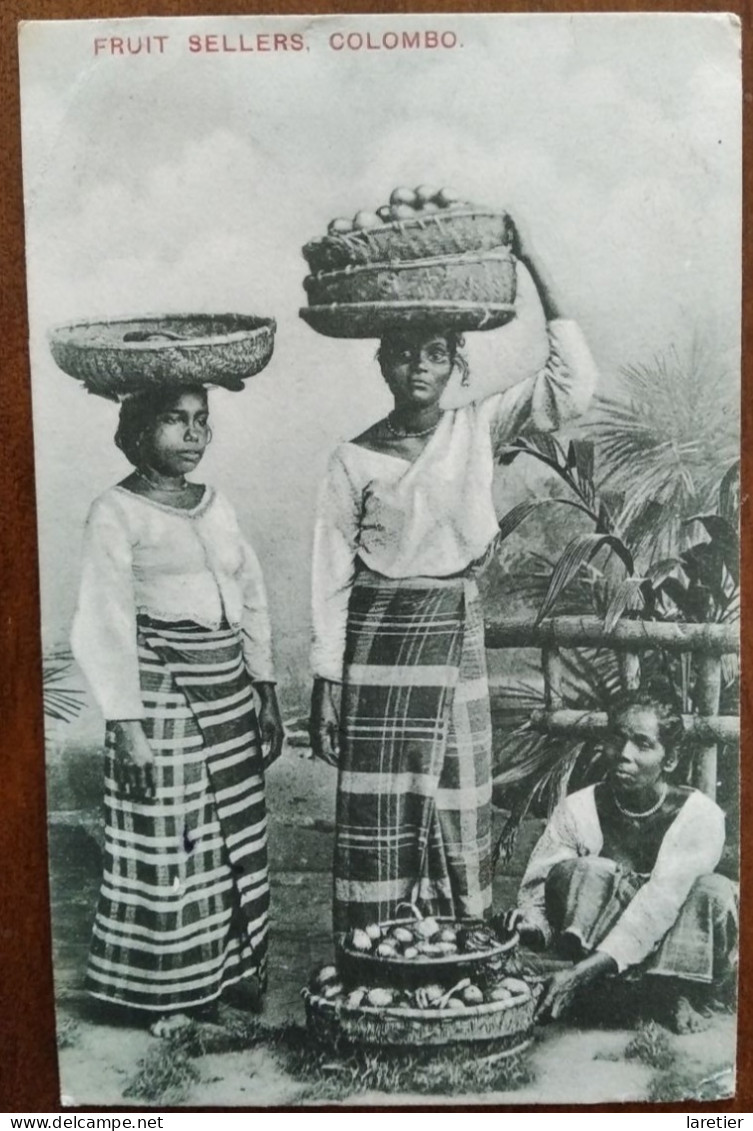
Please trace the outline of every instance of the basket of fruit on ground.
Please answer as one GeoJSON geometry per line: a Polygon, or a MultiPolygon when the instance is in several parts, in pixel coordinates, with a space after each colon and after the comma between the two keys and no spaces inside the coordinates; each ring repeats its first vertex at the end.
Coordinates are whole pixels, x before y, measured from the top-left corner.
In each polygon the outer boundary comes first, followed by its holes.
{"type": "Polygon", "coordinates": [[[49,343],[54,360],[64,372],[81,381],[90,392],[112,399],[136,392],[164,387],[210,384],[240,391],[244,381],[263,370],[272,356],[276,326],[274,319],[244,314],[186,314],[79,323],[58,327],[49,333],[49,343]]]}
{"type": "Polygon", "coordinates": [[[362,985],[346,989],[337,967],[330,965],[318,970],[303,993],[309,1029],[319,1038],[329,1043],[347,1043],[383,1046],[422,1046],[481,1043],[501,1052],[518,1052],[528,1044],[532,1035],[537,996],[536,989],[521,978],[511,976],[463,978],[448,989],[434,982],[412,989],[362,985]]]}
{"type": "Polygon", "coordinates": [[[506,212],[479,207],[462,200],[451,190],[422,185],[415,190],[399,186],[392,192],[389,203],[374,210],[360,210],[352,219],[336,218],[330,222],[326,235],[304,245],[303,254],[313,275],[360,264],[381,263],[487,251],[509,246],[512,234],[510,219],[506,212]]]}
{"type": "Polygon", "coordinates": [[[344,984],[351,988],[359,985],[399,987],[409,989],[435,983],[448,988],[464,978],[489,980],[502,976],[517,947],[518,935],[514,933],[503,939],[480,920],[456,920],[434,916],[422,917],[414,907],[413,918],[394,920],[354,929],[336,939],[336,963],[344,984]]]}

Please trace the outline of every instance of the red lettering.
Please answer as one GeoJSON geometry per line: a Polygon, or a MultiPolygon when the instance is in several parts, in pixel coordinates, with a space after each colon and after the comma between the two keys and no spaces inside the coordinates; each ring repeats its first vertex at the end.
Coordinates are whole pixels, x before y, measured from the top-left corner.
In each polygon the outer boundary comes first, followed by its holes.
{"type": "Polygon", "coordinates": [[[420,40],[419,33],[415,32],[412,36],[410,33],[404,32],[402,38],[402,44],[403,48],[418,48],[420,45],[420,40]]]}
{"type": "Polygon", "coordinates": [[[371,34],[370,31],[367,35],[367,50],[380,50],[380,44],[372,42],[371,34]]]}
{"type": "Polygon", "coordinates": [[[102,49],[102,51],[106,50],[107,44],[107,39],[101,38],[95,38],[94,43],[94,53],[97,57],[102,49]]]}
{"type": "Polygon", "coordinates": [[[298,33],[293,33],[290,37],[290,44],[293,51],[302,51],[305,45],[302,34],[298,33]]]}
{"type": "Polygon", "coordinates": [[[201,52],[202,48],[201,39],[200,35],[189,35],[188,40],[189,51],[192,53],[196,53],[201,52]]]}
{"type": "Polygon", "coordinates": [[[254,49],[252,45],[246,43],[245,36],[241,33],[239,40],[239,50],[243,53],[253,52],[254,49]]]}
{"type": "Polygon", "coordinates": [[[342,33],[333,33],[329,39],[329,44],[331,49],[339,51],[343,49],[344,46],[344,42],[342,33]]]}
{"type": "Polygon", "coordinates": [[[396,33],[392,32],[386,32],[383,36],[383,45],[386,50],[394,50],[398,45],[399,39],[396,33]]]}
{"type": "Polygon", "coordinates": [[[236,53],[237,48],[233,46],[229,43],[227,35],[222,35],[222,51],[225,53],[236,53]]]}
{"type": "Polygon", "coordinates": [[[123,42],[122,38],[117,37],[113,37],[110,42],[111,44],[111,54],[123,54],[123,42]]]}
{"type": "Polygon", "coordinates": [[[260,34],[256,36],[257,44],[257,50],[260,52],[268,52],[270,49],[270,38],[268,34],[260,34]]]}
{"type": "Polygon", "coordinates": [[[209,53],[215,53],[219,52],[219,41],[217,35],[207,35],[204,40],[204,44],[205,50],[209,53]]]}
{"type": "Polygon", "coordinates": [[[287,36],[282,33],[275,33],[273,37],[273,46],[275,51],[281,50],[285,52],[288,48],[288,43],[287,36]]]}
{"type": "Polygon", "coordinates": [[[445,48],[450,49],[457,46],[457,34],[449,30],[449,32],[443,32],[440,37],[441,45],[445,48]]]}
{"type": "Polygon", "coordinates": [[[360,50],[363,45],[363,38],[361,34],[356,32],[352,32],[348,36],[346,41],[347,45],[350,50],[360,50]]]}
{"type": "Polygon", "coordinates": [[[438,36],[436,32],[430,31],[426,31],[424,39],[426,48],[433,49],[438,46],[438,36]]]}

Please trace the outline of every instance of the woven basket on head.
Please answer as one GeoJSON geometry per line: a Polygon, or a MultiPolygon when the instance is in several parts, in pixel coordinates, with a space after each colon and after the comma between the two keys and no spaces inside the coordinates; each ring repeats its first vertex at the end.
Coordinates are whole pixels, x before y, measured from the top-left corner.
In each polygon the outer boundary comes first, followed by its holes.
{"type": "Polygon", "coordinates": [[[344,1039],[355,1044],[382,1046],[443,1046],[458,1043],[483,1043],[492,1042],[505,1044],[510,1053],[518,1051],[527,1044],[532,1035],[536,1000],[532,992],[518,994],[505,1000],[461,1009],[416,1009],[393,1007],[378,1008],[369,1006],[349,1007],[345,1003],[328,1000],[307,990],[303,990],[308,1026],[318,1037],[330,1043],[344,1039]]]}
{"type": "Polygon", "coordinates": [[[300,310],[301,317],[317,331],[328,336],[348,338],[380,337],[389,332],[424,328],[438,332],[488,330],[503,325],[513,316],[516,287],[515,263],[506,248],[495,251],[396,263],[362,265],[307,278],[305,282],[310,304],[300,310]]]}
{"type": "Polygon", "coordinates": [[[336,303],[350,303],[435,300],[440,298],[449,302],[463,301],[476,303],[513,304],[515,297],[516,285],[515,264],[508,252],[502,251],[488,252],[410,261],[362,265],[308,277],[304,282],[310,306],[319,306],[336,303]]]}
{"type": "Polygon", "coordinates": [[[338,338],[381,338],[386,334],[398,331],[417,331],[431,333],[458,333],[496,329],[510,321],[515,313],[513,304],[458,302],[450,302],[440,299],[435,300],[340,304],[301,308],[299,314],[314,330],[326,336],[338,338]]]}
{"type": "Polygon", "coordinates": [[[264,369],[273,353],[276,324],[271,318],[234,314],[188,314],[81,323],[59,327],[49,333],[49,343],[54,360],[63,371],[83,383],[90,392],[115,400],[127,394],[163,387],[182,387],[202,384],[223,386],[235,390],[243,389],[243,381],[264,369]]]}
{"type": "Polygon", "coordinates": [[[451,208],[394,221],[373,228],[356,230],[346,233],[331,233],[304,246],[303,253],[312,273],[335,270],[351,265],[411,260],[489,250],[508,245],[510,236],[510,225],[507,213],[471,208],[451,208]]]}

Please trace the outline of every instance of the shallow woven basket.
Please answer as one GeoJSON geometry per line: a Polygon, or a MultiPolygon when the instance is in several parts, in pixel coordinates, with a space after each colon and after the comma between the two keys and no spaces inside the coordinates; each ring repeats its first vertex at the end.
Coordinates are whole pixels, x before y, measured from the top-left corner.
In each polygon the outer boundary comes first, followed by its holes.
{"type": "Polygon", "coordinates": [[[494,249],[509,244],[510,228],[508,215],[504,212],[470,208],[441,210],[423,215],[418,211],[415,218],[393,221],[377,227],[340,234],[332,233],[306,244],[302,250],[312,272],[332,271],[350,265],[418,259],[494,249]]]}
{"type": "Polygon", "coordinates": [[[328,1000],[308,990],[303,990],[308,1027],[320,1038],[331,1044],[343,1040],[358,1044],[385,1046],[441,1046],[456,1043],[504,1042],[510,1053],[518,1051],[528,1043],[533,1031],[536,997],[532,992],[517,995],[505,1000],[456,1010],[444,1009],[404,1009],[396,1007],[377,1008],[368,1006],[350,1007],[343,1003],[328,1000]]]}
{"type": "Polygon", "coordinates": [[[53,359],[63,371],[83,383],[90,392],[111,399],[149,389],[209,384],[240,391],[244,381],[264,369],[273,353],[276,322],[271,318],[234,314],[189,314],[159,316],[99,322],[85,322],[54,328],[48,336],[53,359]]]}
{"type": "MultiPolygon", "coordinates": [[[[495,980],[504,973],[507,964],[517,949],[520,937],[516,933],[488,950],[437,957],[423,956],[414,959],[382,957],[373,953],[356,952],[345,947],[343,935],[335,939],[336,967],[346,989],[361,985],[397,987],[411,989],[431,984],[450,987],[466,976],[475,982],[488,979],[495,980]]],[[[382,927],[403,926],[411,927],[416,921],[402,918],[385,922],[382,927]]],[[[481,927],[484,923],[475,920],[462,923],[466,927],[481,927]]],[[[457,924],[456,919],[436,917],[438,923],[457,924]]]]}

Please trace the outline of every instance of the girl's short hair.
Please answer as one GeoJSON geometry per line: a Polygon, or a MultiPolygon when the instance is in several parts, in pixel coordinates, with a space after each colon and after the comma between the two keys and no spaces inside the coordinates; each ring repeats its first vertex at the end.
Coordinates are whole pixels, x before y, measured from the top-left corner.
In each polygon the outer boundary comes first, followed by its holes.
{"type": "Polygon", "coordinates": [[[178,398],[186,393],[192,393],[207,400],[207,390],[203,385],[194,386],[166,387],[148,390],[128,395],[122,402],[119,415],[118,426],[114,437],[116,446],[121,450],[132,465],[138,469],[141,460],[140,447],[145,433],[154,423],[158,415],[169,410],[178,398]]]}

